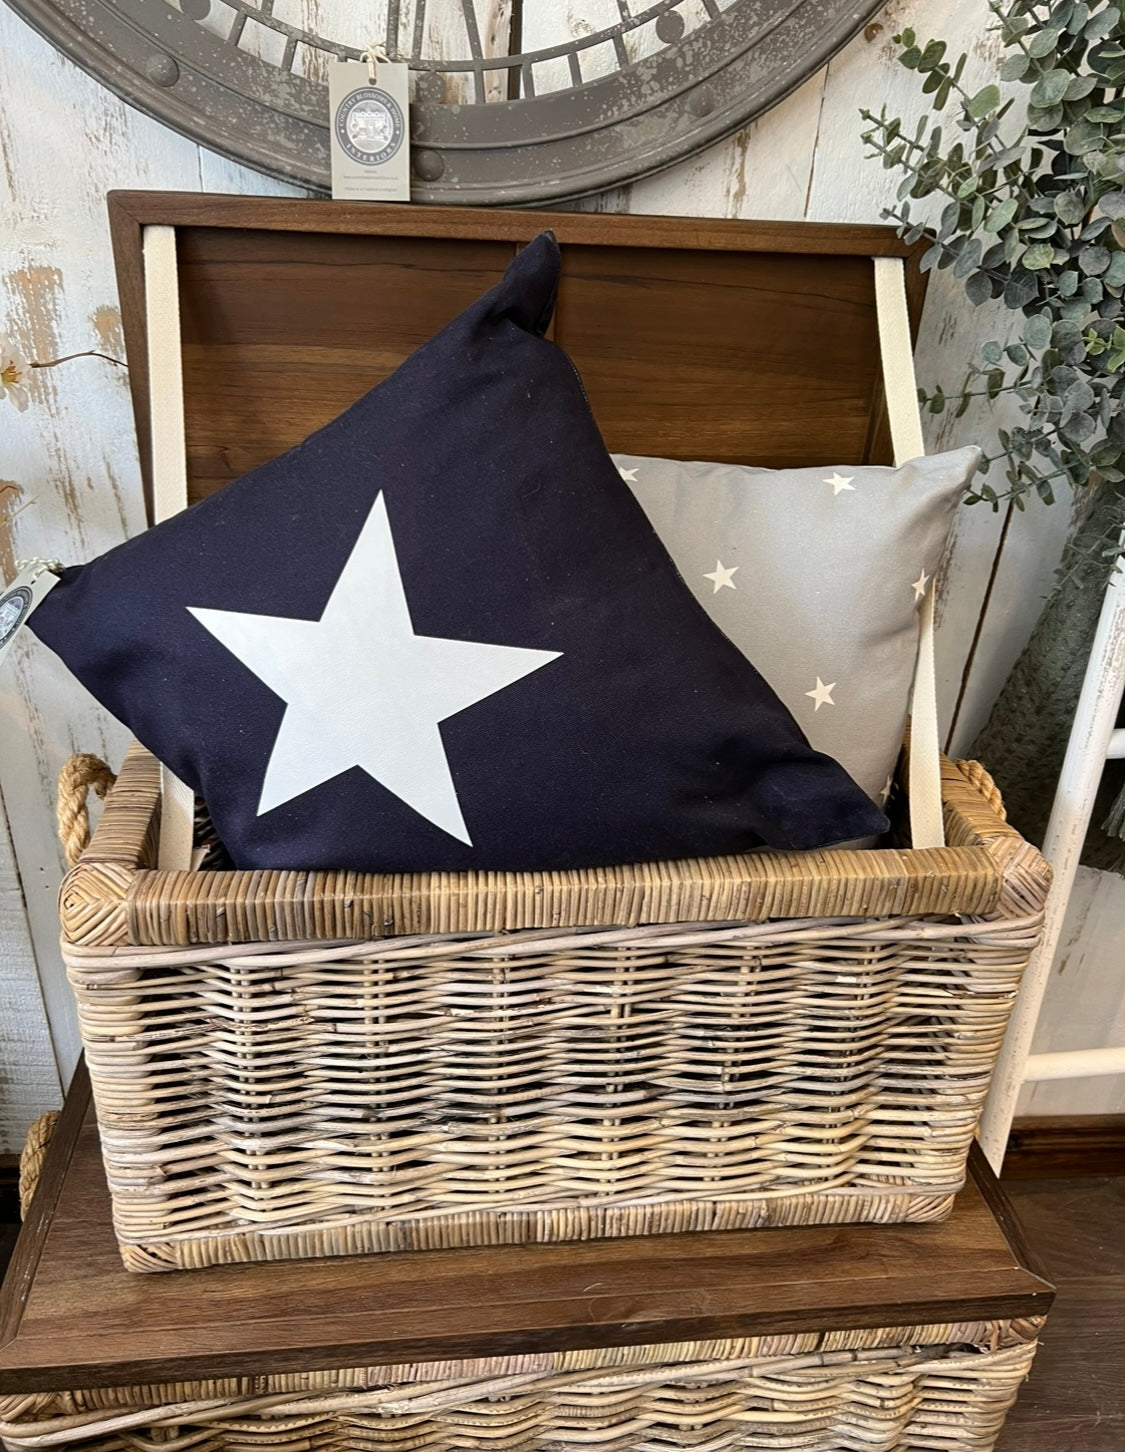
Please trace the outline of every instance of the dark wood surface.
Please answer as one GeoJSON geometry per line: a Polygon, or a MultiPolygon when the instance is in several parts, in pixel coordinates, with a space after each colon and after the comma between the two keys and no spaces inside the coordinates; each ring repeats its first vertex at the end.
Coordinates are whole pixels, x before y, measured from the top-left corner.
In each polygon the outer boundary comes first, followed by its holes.
{"type": "Polygon", "coordinates": [[[1075,1177],[1125,1175],[1125,1115],[1100,1115],[1020,1118],[1014,1122],[1003,1165],[1003,1179],[1059,1179],[1075,1177]]]}
{"type": "Polygon", "coordinates": [[[981,1160],[951,1219],[942,1225],[816,1228],[686,1235],[560,1245],[389,1255],[141,1276],[125,1273],[117,1255],[86,1082],[73,1088],[3,1291],[0,1393],[385,1363],[825,1328],[910,1324],[1044,1314],[1053,1292],[1031,1258],[981,1160]]]}
{"type": "Polygon", "coordinates": [[[1125,1174],[1112,1178],[1017,1180],[1007,1187],[1031,1241],[1042,1248],[1045,1264],[1059,1290],[1029,1380],[1022,1390],[995,1452],[1122,1452],[1125,1447],[1125,1174]]]}
{"type": "Polygon", "coordinates": [[[110,195],[109,208],[135,411],[147,484],[149,428],[141,248],[143,226],[160,223],[178,228],[190,498],[199,499],[297,443],[361,396],[499,277],[517,249],[545,227],[554,229],[563,250],[563,273],[553,337],[573,356],[610,449],[775,466],[890,462],[878,359],[872,256],[906,256],[911,312],[916,325],[926,282],[915,265],[921,247],[907,248],[890,227],[383,206],[281,199],[119,192],[110,195]]]}

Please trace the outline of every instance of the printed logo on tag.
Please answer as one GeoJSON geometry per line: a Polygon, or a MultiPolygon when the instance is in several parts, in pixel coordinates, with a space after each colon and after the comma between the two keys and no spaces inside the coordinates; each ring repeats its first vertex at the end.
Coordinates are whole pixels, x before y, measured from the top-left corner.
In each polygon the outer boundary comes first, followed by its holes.
{"type": "Polygon", "coordinates": [[[21,586],[0,597],[0,652],[4,648],[24,622],[31,610],[33,602],[33,596],[29,587],[21,586]]]}
{"type": "Polygon", "coordinates": [[[34,560],[24,564],[16,578],[8,586],[0,586],[0,660],[29,616],[45,596],[60,581],[57,571],[62,568],[54,561],[34,560]]]}
{"type": "Polygon", "coordinates": [[[397,102],[388,92],[378,87],[367,86],[346,95],[335,110],[335,130],[340,146],[351,159],[367,166],[382,166],[397,153],[406,136],[405,120],[397,102]]]}

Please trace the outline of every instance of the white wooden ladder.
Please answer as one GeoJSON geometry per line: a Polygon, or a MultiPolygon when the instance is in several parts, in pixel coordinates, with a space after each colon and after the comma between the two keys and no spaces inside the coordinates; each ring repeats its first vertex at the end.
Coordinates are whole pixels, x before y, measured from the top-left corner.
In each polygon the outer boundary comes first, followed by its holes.
{"type": "Polygon", "coordinates": [[[1104,765],[1107,759],[1125,758],[1125,729],[1114,729],[1125,682],[1125,580],[1119,566],[1108,584],[1044,840],[1042,852],[1053,868],[1054,880],[1048,896],[1042,940],[1029,963],[1011,1019],[981,1122],[980,1140],[993,1169],[1000,1170],[1020,1090],[1024,1083],[1125,1073],[1125,1046],[1036,1054],[1031,1053],[1032,1040],[1057,949],[1104,765]]]}

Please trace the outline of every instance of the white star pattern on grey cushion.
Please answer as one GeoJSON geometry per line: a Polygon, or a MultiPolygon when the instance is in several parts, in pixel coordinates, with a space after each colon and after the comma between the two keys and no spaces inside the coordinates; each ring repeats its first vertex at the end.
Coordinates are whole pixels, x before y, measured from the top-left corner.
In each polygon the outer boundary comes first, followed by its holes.
{"type": "Polygon", "coordinates": [[[853,482],[854,476],[844,476],[838,472],[834,472],[831,476],[825,478],[824,482],[832,486],[834,497],[839,495],[843,491],[855,492],[855,486],[853,482]]]}
{"type": "Polygon", "coordinates": [[[836,706],[831,694],[836,687],[836,682],[826,685],[817,675],[815,688],[804,693],[815,701],[814,711],[818,711],[824,705],[836,706]]]}
{"type": "Polygon", "coordinates": [[[928,583],[931,577],[927,575],[925,569],[922,569],[920,576],[912,585],[915,596],[915,601],[921,600],[925,595],[928,583]]]}
{"type": "Polygon", "coordinates": [[[627,468],[619,466],[618,472],[623,480],[628,483],[633,483],[637,482],[637,468],[627,468]]]}
{"type": "Polygon", "coordinates": [[[740,566],[736,566],[727,568],[722,565],[721,561],[717,561],[715,571],[705,573],[703,577],[714,582],[713,593],[717,594],[721,588],[737,589],[732,576],[739,570],[740,566]]]}
{"type": "Polygon", "coordinates": [[[357,766],[437,827],[471,846],[438,724],[548,664],[561,653],[415,635],[413,630],[384,499],[379,493],[319,620],[314,621],[193,607],[189,612],[287,705],[266,771],[257,813],[262,814],[357,766]]]}

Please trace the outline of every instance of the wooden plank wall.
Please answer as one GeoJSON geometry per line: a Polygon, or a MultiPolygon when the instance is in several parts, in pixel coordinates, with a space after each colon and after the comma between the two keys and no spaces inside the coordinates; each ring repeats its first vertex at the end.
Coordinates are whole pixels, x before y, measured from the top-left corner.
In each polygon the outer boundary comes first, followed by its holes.
{"type": "MultiPolygon", "coordinates": [[[[0,328],[38,359],[95,347],[122,356],[103,194],[113,186],[293,194],[293,190],[228,162],[132,110],[56,53],[7,9],[0,5],[0,328]]],[[[58,953],[54,900],[61,869],[53,832],[53,782],[62,759],[78,747],[119,761],[125,738],[44,649],[26,637],[0,674],[0,801],[11,829],[0,841],[0,1152],[16,1148],[26,1120],[57,1097],[56,1069],[68,1077],[79,1047],[58,953]]],[[[895,180],[861,157],[859,103],[917,114],[916,79],[894,64],[890,35],[905,24],[972,53],[970,81],[991,74],[996,51],[982,0],[893,0],[876,22],[829,65],[762,120],[695,160],[582,205],[610,210],[742,217],[877,220],[895,180]]],[[[141,527],[140,489],[124,370],[97,359],[82,359],[34,377],[32,405],[22,416],[0,401],[0,577],[17,556],[45,554],[79,562],[141,527]]],[[[962,512],[940,602],[940,689],[954,750],[971,740],[1010,664],[1025,640],[1047,590],[1069,519],[1066,505],[1009,516],[977,508],[962,512]]],[[[942,274],[934,282],[918,356],[922,381],[953,382],[974,344],[1006,325],[999,313],[968,310],[957,284],[942,274]]],[[[928,420],[930,447],[995,439],[995,421],[977,412],[959,421],[928,420]]],[[[490,50],[507,42],[508,0],[477,0],[477,22],[490,50]]],[[[566,20],[565,7],[525,6],[524,46],[549,39],[548,26],[566,20]]],[[[439,42],[443,8],[431,2],[428,14],[439,42]]],[[[356,11],[339,0],[341,36],[356,11]]],[[[448,0],[448,23],[460,28],[459,7],[448,0]]],[[[1125,912],[1114,931],[1125,934],[1125,912]]]]}

